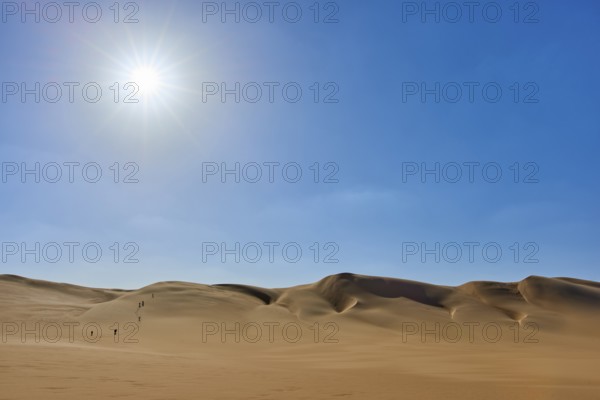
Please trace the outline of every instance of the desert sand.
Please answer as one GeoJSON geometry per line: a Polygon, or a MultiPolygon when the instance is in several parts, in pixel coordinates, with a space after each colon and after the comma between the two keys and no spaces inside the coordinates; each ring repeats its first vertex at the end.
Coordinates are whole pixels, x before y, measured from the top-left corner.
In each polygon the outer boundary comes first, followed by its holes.
{"type": "Polygon", "coordinates": [[[179,282],[162,282],[137,290],[95,289],[0,274],[0,399],[404,399],[600,399],[600,283],[567,278],[530,277],[516,283],[470,282],[454,288],[398,279],[345,274],[330,276],[316,283],[282,289],[268,289],[239,285],[207,285],[179,282]]]}

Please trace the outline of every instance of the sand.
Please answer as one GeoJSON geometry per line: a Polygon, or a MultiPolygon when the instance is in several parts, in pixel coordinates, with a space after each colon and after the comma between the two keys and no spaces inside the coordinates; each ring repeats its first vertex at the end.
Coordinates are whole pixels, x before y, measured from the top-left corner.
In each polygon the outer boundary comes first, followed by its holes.
{"type": "Polygon", "coordinates": [[[567,278],[530,277],[517,283],[470,282],[455,288],[397,279],[339,273],[313,284],[281,289],[268,289],[239,285],[207,285],[179,282],[162,282],[134,291],[88,288],[0,274],[0,399],[336,399],[507,399],[600,399],[600,283],[567,278]]]}

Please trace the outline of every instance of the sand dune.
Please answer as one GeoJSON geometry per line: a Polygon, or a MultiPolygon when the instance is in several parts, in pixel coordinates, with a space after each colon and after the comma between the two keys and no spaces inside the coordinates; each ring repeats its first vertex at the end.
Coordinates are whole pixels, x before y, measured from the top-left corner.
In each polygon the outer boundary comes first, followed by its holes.
{"type": "Polygon", "coordinates": [[[207,285],[179,282],[162,282],[136,290],[95,289],[5,275],[0,276],[0,320],[3,326],[0,347],[0,399],[43,398],[196,398],[200,390],[205,398],[225,399],[272,398],[399,398],[413,396],[420,398],[564,398],[570,394],[585,398],[600,398],[600,380],[595,372],[600,355],[600,283],[570,278],[529,277],[519,282],[470,282],[454,288],[398,279],[366,276],[345,273],[324,278],[320,282],[288,288],[270,289],[235,284],[207,285]]]}

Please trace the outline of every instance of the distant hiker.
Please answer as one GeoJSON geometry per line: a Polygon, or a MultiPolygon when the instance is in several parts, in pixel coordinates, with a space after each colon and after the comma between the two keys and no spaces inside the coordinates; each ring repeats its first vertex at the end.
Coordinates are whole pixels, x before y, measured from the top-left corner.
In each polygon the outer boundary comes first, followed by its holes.
{"type": "Polygon", "coordinates": [[[141,322],[141,316],[138,317],[138,322],[141,322]]]}
{"type": "Polygon", "coordinates": [[[91,335],[93,338],[94,334],[94,331],[91,331],[91,335]]]}
{"type": "Polygon", "coordinates": [[[138,308],[141,308],[141,303],[138,303],[138,308]]]}
{"type": "Polygon", "coordinates": [[[143,300],[141,304],[142,304],[142,306],[143,308],[145,304],[143,300]]]}
{"type": "Polygon", "coordinates": [[[114,336],[118,335],[117,334],[117,329],[114,329],[114,336]]]}

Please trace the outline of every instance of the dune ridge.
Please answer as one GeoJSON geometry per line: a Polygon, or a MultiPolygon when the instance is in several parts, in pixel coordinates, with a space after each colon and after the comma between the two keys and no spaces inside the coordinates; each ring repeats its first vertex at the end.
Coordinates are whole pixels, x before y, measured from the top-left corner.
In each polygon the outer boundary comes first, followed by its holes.
{"type": "Polygon", "coordinates": [[[139,308],[139,302],[153,294],[162,300],[152,303],[155,316],[173,317],[178,316],[190,317],[216,314],[241,316],[259,311],[268,316],[270,311],[290,317],[307,320],[330,317],[362,319],[366,324],[379,325],[383,314],[387,321],[385,325],[394,325],[394,319],[411,317],[422,320],[459,320],[467,318],[504,319],[521,322],[525,319],[569,316],[597,312],[600,308],[600,283],[571,278],[551,278],[531,276],[520,281],[507,283],[479,281],[469,282],[456,287],[435,285],[402,279],[368,276],[349,273],[342,273],[326,277],[315,283],[285,288],[270,289],[238,284],[207,285],[182,282],[161,282],[135,290],[89,288],[63,283],[56,283],[10,275],[0,275],[0,316],[4,321],[18,316],[24,317],[47,316],[50,310],[55,315],[66,309],[66,316],[109,317],[110,312],[120,316],[139,308]]]}

